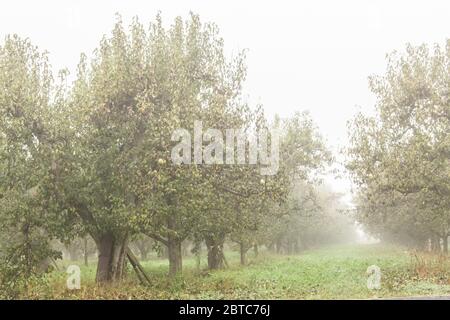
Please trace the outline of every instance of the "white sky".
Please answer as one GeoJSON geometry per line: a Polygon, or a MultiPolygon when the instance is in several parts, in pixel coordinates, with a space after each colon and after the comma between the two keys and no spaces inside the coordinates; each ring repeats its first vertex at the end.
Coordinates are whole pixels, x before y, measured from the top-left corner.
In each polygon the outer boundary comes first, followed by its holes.
{"type": "MultiPolygon", "coordinates": [[[[50,52],[51,62],[56,69],[67,67],[74,73],[81,51],[90,54],[97,45],[102,35],[110,32],[114,22],[114,13],[119,12],[127,23],[136,14],[144,24],[152,20],[159,10],[168,24],[177,15],[186,16],[191,11],[198,13],[203,21],[210,21],[218,23],[229,53],[248,48],[248,73],[246,92],[251,103],[262,103],[269,115],[277,113],[284,117],[298,110],[309,110],[329,144],[335,152],[346,143],[346,122],[359,108],[367,112],[371,112],[375,100],[368,89],[367,77],[372,74],[382,74],[386,64],[385,54],[394,50],[403,50],[405,44],[442,43],[450,36],[450,1],[445,0],[439,1],[331,1],[260,1],[226,0],[218,1],[156,0],[148,1],[77,0],[60,1],[42,0],[36,1],[12,0],[0,2],[0,40],[8,33],[17,33],[24,37],[29,37],[34,44],[50,52]]],[[[347,180],[330,177],[326,178],[338,191],[349,192],[350,184],[347,180]]]]}

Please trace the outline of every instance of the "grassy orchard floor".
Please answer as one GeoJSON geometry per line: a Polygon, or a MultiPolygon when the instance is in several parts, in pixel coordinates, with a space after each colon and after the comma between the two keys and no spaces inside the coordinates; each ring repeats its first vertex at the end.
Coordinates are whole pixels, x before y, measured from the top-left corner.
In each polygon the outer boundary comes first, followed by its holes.
{"type": "MultiPolygon", "coordinates": [[[[98,286],[94,284],[95,272],[95,262],[88,266],[81,266],[81,290],[68,291],[65,286],[67,274],[63,271],[55,271],[48,276],[46,284],[33,287],[28,294],[28,298],[105,299],[357,299],[427,295],[450,295],[450,260],[427,254],[418,254],[401,248],[376,245],[354,245],[325,248],[307,251],[295,256],[273,255],[263,251],[256,260],[249,252],[249,265],[243,267],[239,266],[239,255],[235,252],[228,252],[226,256],[230,265],[228,269],[211,272],[197,269],[195,258],[184,259],[183,275],[176,280],[169,280],[167,276],[168,264],[167,260],[150,260],[142,263],[151,279],[151,287],[140,286],[134,274],[130,272],[127,280],[117,284],[105,286],[98,286]],[[380,266],[382,272],[381,289],[375,291],[367,289],[367,268],[370,264],[380,266]]],[[[207,259],[202,258],[202,270],[207,259]]],[[[74,262],[62,262],[64,266],[74,262]]]]}

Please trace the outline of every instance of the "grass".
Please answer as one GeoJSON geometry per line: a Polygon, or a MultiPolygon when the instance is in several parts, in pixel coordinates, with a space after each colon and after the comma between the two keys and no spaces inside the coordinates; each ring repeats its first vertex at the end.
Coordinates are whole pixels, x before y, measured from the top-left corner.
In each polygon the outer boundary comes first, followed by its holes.
{"type": "MultiPolygon", "coordinates": [[[[168,264],[167,260],[150,260],[142,263],[151,279],[151,287],[140,286],[132,272],[124,281],[111,285],[99,286],[94,283],[95,275],[95,262],[88,266],[81,266],[81,290],[67,290],[65,285],[67,274],[63,271],[55,271],[48,275],[44,283],[31,287],[27,294],[27,298],[65,299],[359,299],[427,295],[450,295],[450,261],[446,258],[428,254],[407,251],[403,248],[378,245],[352,245],[331,247],[306,251],[299,255],[293,256],[274,255],[263,251],[257,259],[249,253],[249,265],[243,267],[239,266],[239,255],[235,252],[227,252],[229,268],[212,272],[205,271],[206,258],[202,258],[202,268],[198,269],[194,258],[185,258],[183,265],[183,276],[170,280],[167,276],[168,264]],[[381,270],[381,290],[371,290],[367,288],[367,267],[376,264],[381,270]]],[[[62,270],[69,264],[74,263],[65,261],[62,265],[62,270]]]]}

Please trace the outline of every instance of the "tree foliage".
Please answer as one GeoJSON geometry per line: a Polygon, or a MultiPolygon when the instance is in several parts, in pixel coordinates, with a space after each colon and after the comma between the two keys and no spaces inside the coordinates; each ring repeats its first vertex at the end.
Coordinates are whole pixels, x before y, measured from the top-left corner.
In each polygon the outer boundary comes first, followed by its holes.
{"type": "Polygon", "coordinates": [[[392,54],[389,58],[386,74],[381,77],[372,77],[370,83],[372,90],[378,98],[376,113],[374,117],[367,117],[360,114],[350,123],[351,141],[348,166],[359,188],[357,217],[368,229],[378,236],[408,243],[425,245],[425,240],[437,237],[443,239],[445,252],[447,248],[447,239],[450,229],[450,172],[449,168],[450,142],[449,136],[450,102],[449,94],[450,42],[444,47],[435,46],[432,50],[424,45],[419,47],[408,46],[404,55],[392,54]]]}

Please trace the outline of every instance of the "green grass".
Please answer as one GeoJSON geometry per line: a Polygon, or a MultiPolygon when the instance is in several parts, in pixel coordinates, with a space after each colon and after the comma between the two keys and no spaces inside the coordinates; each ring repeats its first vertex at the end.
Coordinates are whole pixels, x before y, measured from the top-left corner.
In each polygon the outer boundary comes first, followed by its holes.
{"type": "MultiPolygon", "coordinates": [[[[194,258],[186,258],[183,262],[183,275],[173,280],[167,278],[168,262],[165,260],[150,260],[142,263],[151,279],[151,287],[140,286],[131,270],[125,281],[109,286],[95,286],[95,262],[88,266],[82,266],[81,290],[70,291],[65,288],[66,274],[62,271],[50,273],[44,286],[31,287],[28,297],[37,298],[98,299],[358,299],[426,295],[450,295],[450,264],[448,260],[437,256],[409,252],[402,248],[377,245],[354,245],[350,246],[338,246],[306,251],[299,255],[292,256],[273,255],[263,251],[257,259],[249,252],[249,264],[243,267],[239,265],[239,258],[237,252],[227,252],[227,259],[230,265],[227,269],[210,272],[205,270],[206,258],[202,258],[200,270],[194,258]],[[371,265],[380,266],[382,276],[380,290],[368,290],[366,269],[371,265]]],[[[62,270],[69,264],[74,262],[63,262],[62,270]]]]}

